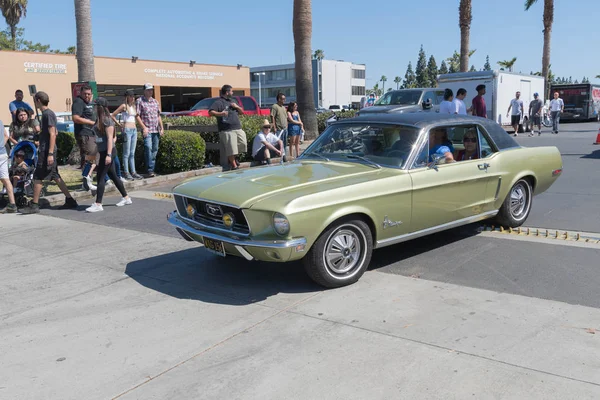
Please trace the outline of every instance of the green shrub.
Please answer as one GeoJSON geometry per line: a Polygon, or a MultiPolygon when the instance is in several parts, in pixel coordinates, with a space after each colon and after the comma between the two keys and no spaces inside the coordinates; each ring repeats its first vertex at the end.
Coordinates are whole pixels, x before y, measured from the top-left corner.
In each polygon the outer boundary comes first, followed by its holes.
{"type": "MultiPolygon", "coordinates": [[[[335,113],[331,112],[324,112],[326,113],[317,114],[317,119],[318,131],[320,135],[326,128],[326,121],[335,113]]],[[[357,110],[349,110],[342,112],[336,112],[338,120],[343,119],[351,118],[356,116],[357,110]]]]}
{"type": "Polygon", "coordinates": [[[73,133],[67,132],[58,132],[56,145],[57,147],[57,162],[61,165],[65,165],[71,152],[76,144],[76,141],[73,133]]]}

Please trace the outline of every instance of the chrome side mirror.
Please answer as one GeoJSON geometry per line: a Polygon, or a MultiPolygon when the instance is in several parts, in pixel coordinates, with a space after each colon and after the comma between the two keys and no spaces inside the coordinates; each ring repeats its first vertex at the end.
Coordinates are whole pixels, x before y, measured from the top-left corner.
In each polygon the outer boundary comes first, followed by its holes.
{"type": "Polygon", "coordinates": [[[427,110],[432,108],[432,104],[431,99],[427,99],[427,100],[422,102],[422,105],[423,109],[427,110]]]}
{"type": "Polygon", "coordinates": [[[445,156],[443,155],[438,154],[434,154],[430,156],[430,157],[432,161],[427,164],[428,168],[429,169],[433,169],[438,170],[438,166],[439,164],[443,164],[445,160],[445,156]]]}

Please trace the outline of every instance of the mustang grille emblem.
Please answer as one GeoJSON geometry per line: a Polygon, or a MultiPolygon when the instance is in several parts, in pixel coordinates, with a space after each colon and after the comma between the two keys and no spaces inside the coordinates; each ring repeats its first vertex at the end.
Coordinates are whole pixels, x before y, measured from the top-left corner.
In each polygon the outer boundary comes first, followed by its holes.
{"type": "Polygon", "coordinates": [[[206,204],[206,206],[205,206],[207,214],[208,214],[214,217],[218,217],[219,218],[223,216],[223,212],[220,206],[211,204],[206,204]]]}
{"type": "Polygon", "coordinates": [[[402,223],[402,221],[393,221],[389,219],[387,215],[386,215],[383,221],[383,227],[384,229],[401,225],[402,223]]]}

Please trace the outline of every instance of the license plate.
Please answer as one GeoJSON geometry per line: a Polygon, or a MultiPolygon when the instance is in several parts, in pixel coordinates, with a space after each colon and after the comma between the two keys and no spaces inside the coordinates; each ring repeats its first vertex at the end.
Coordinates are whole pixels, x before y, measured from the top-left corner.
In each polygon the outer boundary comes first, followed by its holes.
{"type": "Polygon", "coordinates": [[[210,252],[225,258],[226,255],[223,242],[210,239],[204,237],[203,240],[205,248],[210,252]]]}

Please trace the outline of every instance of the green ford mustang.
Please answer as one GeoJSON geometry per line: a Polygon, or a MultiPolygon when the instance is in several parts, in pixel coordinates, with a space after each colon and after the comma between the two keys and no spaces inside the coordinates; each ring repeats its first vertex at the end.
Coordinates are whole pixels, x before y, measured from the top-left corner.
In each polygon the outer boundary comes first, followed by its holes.
{"type": "Polygon", "coordinates": [[[328,287],[339,287],[356,282],[368,267],[374,249],[395,244],[425,235],[490,218],[507,227],[517,227],[524,223],[530,213],[533,196],[546,191],[562,173],[562,159],[557,147],[524,148],[520,146],[495,122],[477,117],[423,113],[387,114],[361,116],[331,124],[296,161],[280,165],[271,165],[195,178],[174,188],[173,193],[177,209],[168,216],[169,221],[185,239],[203,243],[206,249],[221,256],[236,256],[251,260],[286,262],[302,259],[308,275],[319,284],[328,287]]]}

